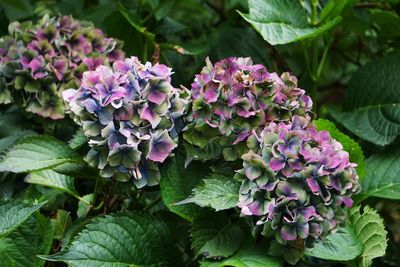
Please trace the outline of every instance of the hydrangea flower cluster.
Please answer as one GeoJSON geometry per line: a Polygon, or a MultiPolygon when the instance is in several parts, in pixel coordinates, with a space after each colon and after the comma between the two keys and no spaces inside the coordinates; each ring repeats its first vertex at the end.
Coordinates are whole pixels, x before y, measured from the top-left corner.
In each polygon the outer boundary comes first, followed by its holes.
{"type": "Polygon", "coordinates": [[[299,116],[294,116],[292,123],[288,124],[271,122],[259,135],[255,134],[247,141],[252,150],[242,157],[244,168],[237,172],[237,177],[243,182],[240,189],[238,206],[243,216],[255,216],[258,224],[264,224],[264,231],[273,233],[277,242],[283,245],[288,245],[301,243],[306,246],[312,246],[315,239],[323,237],[332,230],[345,219],[345,209],[352,206],[351,196],[359,191],[358,177],[355,170],[356,164],[349,163],[349,154],[343,150],[342,145],[331,137],[327,131],[317,131],[315,127],[299,116]]]}
{"type": "Polygon", "coordinates": [[[186,90],[174,88],[170,83],[171,69],[164,65],[147,63],[144,65],[135,57],[115,62],[112,67],[98,66],[95,71],[84,72],[81,87],[77,90],[72,89],[64,91],[63,96],[70,106],[73,119],[82,126],[84,133],[89,139],[90,150],[87,157],[90,164],[100,169],[100,175],[104,177],[113,177],[119,180],[125,181],[133,177],[135,183],[138,187],[157,184],[160,176],[157,165],[166,159],[177,145],[178,133],[181,129],[179,120],[185,112],[190,95],[186,90]]]}
{"type": "Polygon", "coordinates": [[[14,22],[9,25],[9,35],[0,38],[0,103],[4,104],[14,102],[26,108],[27,111],[35,113],[43,117],[48,117],[52,119],[59,119],[64,117],[64,103],[61,98],[60,92],[69,88],[78,88],[84,70],[93,70],[101,64],[108,64],[123,58],[124,54],[121,50],[122,44],[113,38],[106,38],[101,30],[94,28],[91,24],[78,21],[69,16],[62,16],[55,19],[45,15],[38,23],[26,22],[22,23],[14,22]]]}
{"type": "Polygon", "coordinates": [[[273,122],[290,122],[294,115],[301,116],[309,120],[311,119],[312,100],[303,90],[297,87],[297,78],[287,73],[283,73],[280,77],[275,73],[269,73],[264,66],[259,64],[253,65],[251,58],[236,58],[232,57],[221,60],[213,65],[207,58],[207,64],[197,76],[191,86],[193,104],[191,118],[192,128],[201,130],[204,125],[218,130],[219,135],[227,136],[236,135],[233,143],[237,144],[247,139],[254,129],[263,129],[266,123],[273,122]]]}

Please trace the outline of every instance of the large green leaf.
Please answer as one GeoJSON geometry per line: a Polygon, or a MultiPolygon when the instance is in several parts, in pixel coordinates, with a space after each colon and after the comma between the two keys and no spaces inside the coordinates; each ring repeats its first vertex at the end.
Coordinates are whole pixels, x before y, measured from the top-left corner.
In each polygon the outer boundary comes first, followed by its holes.
{"type": "Polygon", "coordinates": [[[353,76],[349,84],[345,101],[343,111],[329,110],[332,116],[349,130],[359,137],[376,144],[384,146],[393,142],[400,134],[400,96],[399,92],[400,76],[398,74],[400,67],[400,53],[395,53],[371,62],[357,71],[353,76]]]}
{"type": "Polygon", "coordinates": [[[24,138],[18,142],[6,153],[3,159],[0,163],[0,171],[8,171],[17,173],[26,172],[51,168],[62,168],[71,165],[83,165],[83,161],[82,157],[66,144],[52,137],[46,136],[30,136],[25,138],[24,138]]]}
{"type": "Polygon", "coordinates": [[[73,136],[71,140],[68,141],[68,145],[73,149],[78,149],[82,146],[88,142],[88,139],[85,135],[83,131],[84,130],[78,130],[73,136]]]}
{"type": "Polygon", "coordinates": [[[265,251],[257,249],[244,249],[239,251],[229,258],[222,262],[219,266],[245,267],[280,267],[281,265],[279,261],[272,257],[267,255],[265,251]]]}
{"type": "Polygon", "coordinates": [[[191,162],[185,169],[185,160],[182,155],[178,155],[170,159],[161,169],[161,179],[160,183],[162,199],[168,209],[189,221],[192,221],[196,215],[199,208],[195,205],[191,204],[185,205],[176,205],[176,203],[185,199],[189,196],[192,190],[202,179],[206,177],[209,171],[208,166],[196,161],[191,162]]]}
{"type": "Polygon", "coordinates": [[[384,255],[387,247],[387,231],[385,230],[383,220],[375,210],[367,206],[363,208],[362,213],[359,206],[351,209],[350,211],[349,220],[353,229],[361,242],[363,246],[363,250],[361,255],[353,261],[357,261],[357,266],[364,267],[370,266],[374,258],[380,257],[384,255]]]}
{"type": "Polygon", "coordinates": [[[211,207],[217,211],[231,208],[235,207],[238,202],[239,194],[240,183],[232,179],[222,175],[218,174],[212,174],[211,176],[203,180],[203,183],[194,188],[192,196],[178,203],[179,204],[183,204],[194,203],[202,207],[211,207]]]}
{"type": "Polygon", "coordinates": [[[266,41],[273,45],[290,43],[310,38],[316,37],[330,29],[338,23],[341,19],[341,17],[336,17],[328,21],[324,24],[316,26],[311,26],[308,22],[306,10],[301,5],[300,1],[286,0],[249,0],[249,14],[240,13],[245,20],[252,24],[252,25],[262,36],[266,41]]]}
{"type": "Polygon", "coordinates": [[[66,263],[70,266],[102,266],[106,267],[127,266],[181,266],[181,257],[179,251],[175,246],[167,228],[164,223],[148,216],[128,213],[120,213],[94,219],[79,235],[67,249],[57,254],[49,256],[41,256],[41,258],[51,261],[62,261],[66,263]]]}
{"type": "Polygon", "coordinates": [[[49,219],[38,213],[32,216],[17,228],[17,229],[7,236],[0,238],[0,258],[1,260],[0,265],[6,267],[39,267],[44,265],[44,261],[36,256],[40,254],[47,254],[51,247],[53,239],[53,234],[54,232],[49,219]]]}
{"type": "Polygon", "coordinates": [[[192,245],[195,251],[196,255],[203,255],[210,258],[217,257],[227,257],[233,255],[240,247],[245,237],[244,232],[238,224],[233,224],[221,213],[214,213],[210,211],[204,211],[199,214],[194,221],[191,233],[192,241],[192,245]]]}
{"type": "Polygon", "coordinates": [[[66,193],[84,202],[88,205],[89,203],[84,199],[79,196],[75,189],[74,183],[74,179],[73,177],[58,173],[58,172],[49,169],[47,170],[36,171],[29,174],[24,180],[27,183],[39,185],[56,189],[66,193]]]}
{"type": "Polygon", "coordinates": [[[344,150],[348,152],[350,157],[350,161],[357,164],[357,173],[361,180],[365,177],[366,172],[365,167],[365,160],[362,149],[359,144],[336,128],[335,124],[325,119],[319,119],[313,121],[313,122],[319,131],[324,130],[329,132],[332,138],[333,138],[340,142],[343,146],[344,150]]]}
{"type": "Polygon", "coordinates": [[[226,259],[218,261],[202,261],[200,267],[223,267],[227,266],[234,267],[278,267],[282,266],[278,259],[268,255],[265,247],[256,247],[253,245],[247,244],[238,250],[235,254],[231,256],[226,259]]]}
{"type": "Polygon", "coordinates": [[[340,228],[336,231],[330,234],[323,240],[316,242],[313,248],[306,249],[305,255],[312,256],[323,259],[339,261],[346,261],[351,260],[355,258],[362,253],[363,249],[363,245],[359,240],[353,229],[349,226],[344,228],[340,228]]]}
{"type": "Polygon", "coordinates": [[[0,152],[2,152],[4,151],[13,145],[19,140],[24,137],[32,135],[36,135],[36,133],[30,130],[22,130],[18,129],[13,131],[7,136],[4,137],[0,139],[0,152]]]}
{"type": "Polygon", "coordinates": [[[366,196],[371,196],[390,199],[400,199],[400,147],[392,150],[387,150],[369,157],[367,161],[367,174],[365,178],[362,182],[362,193],[366,196]]]}
{"type": "Polygon", "coordinates": [[[7,235],[29,218],[32,214],[43,206],[45,202],[38,204],[30,205],[18,203],[8,203],[0,205],[0,236],[7,235]]]}

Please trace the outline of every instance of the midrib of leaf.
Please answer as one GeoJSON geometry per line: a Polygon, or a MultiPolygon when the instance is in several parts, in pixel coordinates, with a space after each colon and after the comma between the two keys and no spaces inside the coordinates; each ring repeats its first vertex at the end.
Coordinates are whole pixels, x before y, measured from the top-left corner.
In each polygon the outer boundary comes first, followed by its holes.
{"type": "MultiPolygon", "coordinates": [[[[377,193],[384,190],[394,186],[400,185],[400,181],[398,182],[393,183],[393,182],[389,184],[385,183],[386,185],[379,187],[384,179],[381,179],[378,184],[374,183],[376,184],[372,183],[376,180],[372,179],[368,179],[369,182],[368,183],[366,187],[367,189],[371,189],[371,188],[375,189],[373,191],[369,191],[364,194],[366,196],[372,196],[377,193]]],[[[377,163],[375,163],[375,165],[379,165],[383,162],[389,166],[394,165],[392,164],[398,160],[399,159],[394,158],[389,162],[388,158],[390,158],[390,154],[386,154],[384,158],[383,158],[377,163]]],[[[391,168],[385,168],[385,170],[381,177],[387,177],[387,174],[390,169],[391,168]]]]}
{"type": "Polygon", "coordinates": [[[392,183],[380,188],[381,189],[373,190],[375,191],[371,191],[366,195],[373,195],[373,194],[381,191],[388,188],[395,186],[400,185],[400,181],[399,183],[392,183]]]}
{"type": "MultiPolygon", "coordinates": [[[[71,261],[67,260],[65,261],[70,264],[79,262],[83,264],[90,263],[90,264],[95,263],[100,264],[97,266],[104,266],[104,264],[111,264],[113,265],[118,264],[118,266],[136,267],[145,267],[143,266],[132,264],[119,262],[107,261],[102,261],[91,259],[88,256],[88,259],[76,260],[71,261]]],[[[82,266],[80,265],[75,265],[75,264],[72,266],[82,266]]],[[[39,258],[41,258],[40,256],[39,258]]],[[[45,259],[44,257],[43,259],[45,259]]]]}
{"type": "MultiPolygon", "coordinates": [[[[400,103],[383,103],[385,104],[380,104],[368,105],[351,110],[347,111],[343,111],[343,113],[348,112],[356,111],[360,110],[361,111],[365,109],[378,108],[382,107],[383,106],[394,106],[392,107],[400,106],[400,103]]],[[[396,122],[399,123],[400,123],[400,122],[396,122]]]]}
{"type": "MultiPolygon", "coordinates": [[[[398,131],[400,131],[400,121],[394,121],[387,118],[383,113],[381,109],[383,108],[396,107],[400,107],[400,103],[393,103],[389,104],[382,104],[370,105],[348,111],[334,111],[333,109],[331,113],[336,120],[335,112],[339,116],[344,116],[344,114],[354,114],[358,112],[369,112],[365,115],[368,119],[364,121],[369,124],[369,129],[374,132],[378,136],[386,141],[384,143],[380,142],[380,145],[383,145],[387,144],[387,140],[397,137],[399,135],[398,131]],[[398,130],[393,133],[388,132],[389,126],[391,125],[386,125],[386,130],[384,134],[377,128],[370,123],[371,115],[368,113],[373,110],[377,110],[382,115],[378,117],[386,120],[389,124],[396,125],[393,127],[398,127],[398,130]]],[[[360,137],[369,141],[373,142],[375,141],[370,140],[366,137],[359,134],[361,133],[357,129],[352,132],[360,137]]],[[[347,128],[351,128],[346,126],[347,121],[339,119],[337,120],[342,123],[347,128]]],[[[382,126],[382,122],[380,125],[382,126]]]]}

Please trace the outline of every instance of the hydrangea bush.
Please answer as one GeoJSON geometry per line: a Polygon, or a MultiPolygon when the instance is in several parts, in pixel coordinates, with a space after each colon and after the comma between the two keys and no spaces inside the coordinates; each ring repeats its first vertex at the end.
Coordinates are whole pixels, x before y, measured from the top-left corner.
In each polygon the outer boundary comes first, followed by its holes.
{"type": "Polygon", "coordinates": [[[189,95],[186,90],[174,88],[170,83],[172,70],[165,65],[148,63],[143,64],[135,57],[117,61],[110,67],[100,65],[93,71],[83,72],[82,84],[78,90],[70,89],[63,92],[64,99],[69,103],[74,121],[81,125],[91,147],[87,157],[90,164],[99,168],[101,177],[114,177],[118,180],[125,181],[133,177],[135,184],[139,187],[146,185],[154,185],[158,183],[160,176],[157,165],[166,159],[177,145],[178,133],[181,129],[180,119],[185,112],[189,95]]]}
{"type": "MultiPolygon", "coordinates": [[[[294,116],[291,124],[271,122],[259,135],[254,133],[247,142],[252,149],[242,157],[243,161],[243,169],[239,170],[236,176],[242,183],[239,194],[239,206],[243,216],[252,216],[257,220],[257,224],[264,224],[264,235],[272,234],[282,247],[274,250],[279,254],[283,253],[286,259],[293,261],[293,251],[297,247],[308,247],[313,246],[314,240],[322,238],[345,221],[346,217],[346,208],[351,208],[353,203],[351,198],[360,188],[357,174],[355,169],[356,164],[350,162],[348,153],[344,151],[342,145],[331,137],[327,131],[317,131],[315,127],[300,117],[294,116]],[[282,249],[286,246],[293,249],[282,249]]],[[[301,255],[302,249],[298,250],[297,256],[301,255]]]]}
{"type": "Polygon", "coordinates": [[[400,10],[400,4],[385,0],[370,4],[358,1],[303,1],[261,0],[234,1],[44,1],[0,1],[0,32],[7,35],[0,37],[0,177],[0,266],[148,266],[310,266],[400,266],[399,247],[400,178],[399,123],[398,91],[400,54],[395,52],[400,27],[392,27],[400,10]],[[105,36],[98,27],[124,40],[126,57],[122,51],[121,42],[105,36]],[[68,16],[49,17],[71,12],[79,19],[94,19],[94,25],[68,16]],[[369,23],[360,30],[360,13],[369,23]],[[22,18],[33,22],[11,22],[22,18]],[[50,14],[37,21],[38,14],[50,14]],[[314,111],[321,117],[315,120],[314,111]]]}
{"type": "Polygon", "coordinates": [[[312,99],[306,95],[303,89],[297,87],[297,78],[286,72],[279,76],[275,73],[268,72],[265,66],[258,64],[253,64],[251,58],[232,58],[223,59],[213,65],[207,58],[207,64],[196,77],[191,86],[192,98],[192,115],[188,118],[189,124],[185,139],[196,146],[204,147],[212,137],[219,136],[229,138],[228,146],[239,144],[249,136],[253,130],[262,130],[265,125],[272,122],[282,122],[289,123],[294,115],[303,116],[308,122],[312,117],[312,99]],[[205,140],[195,136],[204,131],[209,133],[205,140]]]}
{"type": "Polygon", "coordinates": [[[65,109],[63,101],[59,93],[66,89],[79,87],[84,70],[94,70],[97,66],[114,62],[119,59],[123,58],[124,54],[121,49],[121,43],[113,38],[106,38],[100,29],[95,28],[92,24],[78,21],[69,16],[51,17],[45,16],[36,23],[32,22],[14,22],[9,25],[9,34],[0,38],[0,103],[6,104],[13,102],[25,107],[27,111],[53,119],[60,119],[64,117],[65,109]]]}

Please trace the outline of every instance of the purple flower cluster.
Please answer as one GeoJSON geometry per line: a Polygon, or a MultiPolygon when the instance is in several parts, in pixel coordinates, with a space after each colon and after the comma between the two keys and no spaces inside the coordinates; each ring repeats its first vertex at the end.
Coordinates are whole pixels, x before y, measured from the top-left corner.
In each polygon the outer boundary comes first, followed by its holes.
{"type": "Polygon", "coordinates": [[[72,118],[81,125],[91,147],[87,157],[90,164],[100,169],[100,175],[104,177],[113,177],[124,182],[134,176],[134,183],[139,187],[157,184],[160,176],[157,165],[166,159],[177,145],[178,133],[180,129],[179,120],[185,112],[189,96],[187,90],[174,88],[170,83],[171,69],[164,65],[147,63],[144,65],[135,57],[114,62],[113,68],[101,65],[97,67],[95,71],[84,72],[81,86],[78,90],[70,89],[63,92],[64,99],[70,104],[72,118]]]}
{"type": "Polygon", "coordinates": [[[123,58],[124,54],[121,50],[121,43],[111,38],[106,38],[101,30],[94,28],[91,24],[78,21],[69,16],[63,16],[56,18],[45,16],[37,23],[27,22],[22,23],[14,22],[9,25],[9,35],[0,38],[0,95],[0,103],[7,103],[14,102],[26,108],[26,110],[51,119],[59,119],[64,117],[64,105],[59,92],[69,88],[79,88],[82,73],[86,70],[93,70],[101,64],[108,64],[123,58]]]}
{"type": "Polygon", "coordinates": [[[294,116],[291,124],[277,123],[272,122],[258,135],[254,133],[249,139],[248,143],[252,150],[246,154],[242,156],[244,168],[238,171],[237,178],[243,182],[240,189],[238,206],[243,216],[255,216],[258,224],[264,224],[264,230],[271,232],[275,235],[276,241],[284,245],[301,241],[307,246],[311,245],[315,239],[323,237],[344,220],[344,209],[352,206],[351,196],[359,191],[358,177],[355,170],[356,164],[350,163],[348,153],[344,151],[342,145],[331,137],[327,131],[318,131],[302,117],[294,116]]]}
{"type": "Polygon", "coordinates": [[[250,58],[228,58],[213,64],[207,58],[207,64],[203,69],[201,73],[197,75],[191,86],[193,106],[191,116],[188,120],[193,123],[188,127],[195,130],[187,133],[192,136],[197,128],[200,132],[204,125],[218,130],[218,136],[236,136],[232,143],[237,144],[247,139],[254,129],[263,129],[266,124],[272,122],[285,122],[289,123],[294,115],[301,116],[309,120],[311,119],[312,100],[303,90],[297,87],[297,79],[288,73],[283,73],[280,77],[275,73],[269,73],[264,66],[259,64],[253,65],[250,58]]]}

